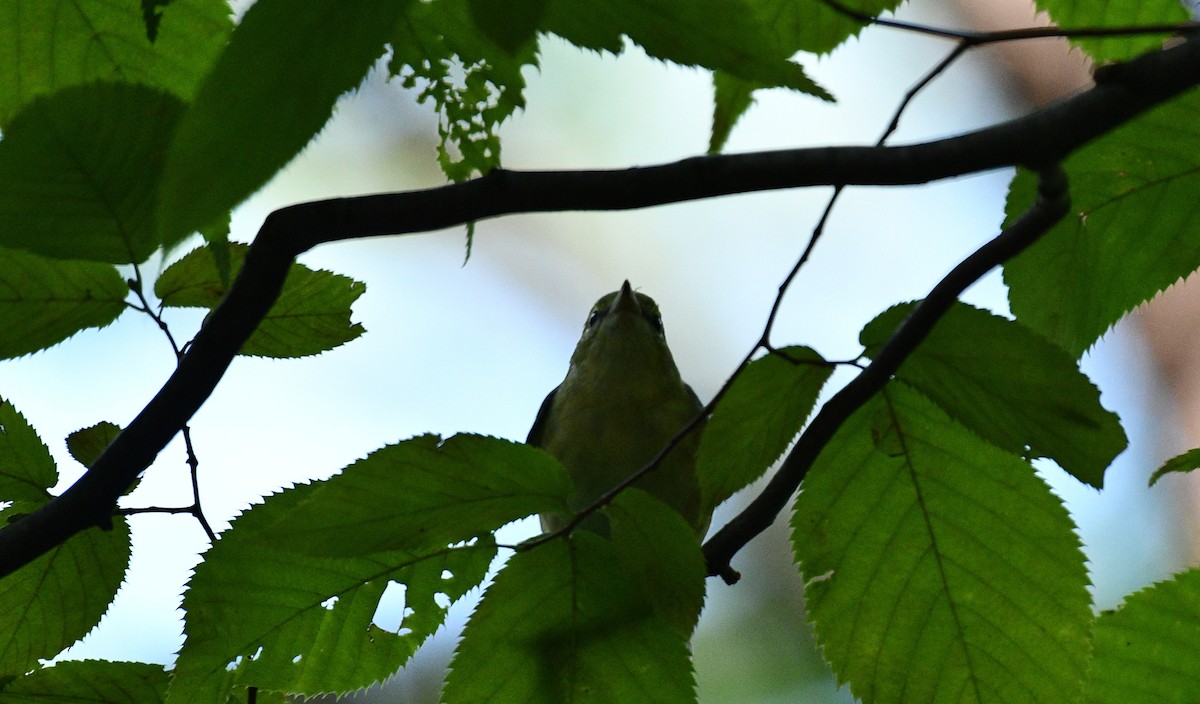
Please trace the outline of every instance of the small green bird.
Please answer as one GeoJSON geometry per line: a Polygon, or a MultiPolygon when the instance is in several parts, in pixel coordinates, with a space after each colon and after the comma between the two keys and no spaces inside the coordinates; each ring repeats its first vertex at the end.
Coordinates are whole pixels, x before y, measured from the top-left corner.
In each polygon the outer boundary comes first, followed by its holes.
{"type": "MultiPolygon", "coordinates": [[[[546,396],[526,442],[549,452],[564,465],[575,483],[576,493],[572,509],[579,512],[649,462],[703,407],[693,389],[683,382],[666,341],[659,309],[651,297],[633,291],[627,280],[619,290],[601,297],[591,310],[563,382],[546,396]]],[[[695,463],[702,427],[694,428],[663,460],[657,468],[634,484],[676,509],[702,536],[710,522],[711,508],[703,508],[695,463]]],[[[543,531],[562,529],[572,516],[542,514],[543,531]]],[[[597,532],[607,533],[606,518],[596,514],[582,525],[597,532]]]]}

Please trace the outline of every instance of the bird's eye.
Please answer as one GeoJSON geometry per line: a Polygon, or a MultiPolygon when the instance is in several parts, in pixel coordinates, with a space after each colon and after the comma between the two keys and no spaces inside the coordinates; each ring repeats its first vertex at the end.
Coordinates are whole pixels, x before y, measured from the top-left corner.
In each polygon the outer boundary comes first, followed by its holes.
{"type": "Polygon", "coordinates": [[[654,330],[659,333],[663,333],[663,323],[660,315],[653,313],[648,313],[643,316],[654,330]]]}
{"type": "Polygon", "coordinates": [[[587,321],[586,326],[588,328],[595,327],[605,315],[607,311],[606,309],[597,309],[592,311],[587,321]]]}

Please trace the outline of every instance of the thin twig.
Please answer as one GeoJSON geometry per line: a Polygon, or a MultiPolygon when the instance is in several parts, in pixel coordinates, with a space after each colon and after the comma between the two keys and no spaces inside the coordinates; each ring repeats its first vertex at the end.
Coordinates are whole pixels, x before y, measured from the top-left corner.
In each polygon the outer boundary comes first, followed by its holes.
{"type": "Polygon", "coordinates": [[[177,507],[170,507],[150,506],[148,507],[118,508],[113,511],[117,515],[122,515],[126,516],[142,514],[152,514],[156,513],[163,514],[192,514],[194,511],[194,506],[177,507]]]}
{"type": "Polygon", "coordinates": [[[216,536],[203,511],[200,495],[198,474],[199,462],[194,450],[189,424],[183,424],[181,431],[186,450],[193,498],[192,514],[200,524],[210,542],[215,541],[216,536]]]}
{"type": "Polygon", "coordinates": [[[140,305],[130,307],[149,316],[165,336],[178,362],[183,356],[180,347],[177,343],[160,311],[155,311],[144,294],[144,279],[137,264],[133,264],[134,278],[128,282],[131,290],[140,302],[140,305]]]}
{"type": "MultiPolygon", "coordinates": [[[[215,540],[216,536],[204,513],[200,499],[198,476],[199,462],[191,439],[190,426],[185,423],[180,428],[185,445],[193,498],[193,504],[187,510],[165,509],[166,513],[189,513],[197,520],[210,542],[215,540]]],[[[161,313],[161,307],[156,311],[150,304],[144,293],[144,279],[137,264],[133,265],[134,277],[129,283],[130,288],[141,304],[132,307],[150,317],[165,336],[175,356],[177,367],[185,354],[176,341],[161,313]]],[[[151,512],[152,507],[135,512],[151,512]]]]}

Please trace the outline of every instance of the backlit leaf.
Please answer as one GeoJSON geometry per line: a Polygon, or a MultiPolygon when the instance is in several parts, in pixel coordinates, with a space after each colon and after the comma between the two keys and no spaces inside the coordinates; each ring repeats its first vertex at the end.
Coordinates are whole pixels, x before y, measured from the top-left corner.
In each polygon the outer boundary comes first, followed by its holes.
{"type": "MultiPolygon", "coordinates": [[[[1012,454],[1051,458],[1078,479],[1100,489],[1106,468],[1128,443],[1117,416],[1100,405],[1100,393],[1063,350],[1014,321],[960,303],[951,308],[896,373],[898,377],[936,402],[958,422],[1012,454]]],[[[890,309],[865,326],[859,338],[872,358],[916,304],[901,304],[890,309]]]]}
{"type": "Polygon", "coordinates": [[[124,280],[113,266],[101,263],[53,259],[18,250],[0,250],[0,331],[0,358],[12,358],[38,351],[54,345],[85,329],[104,327],[115,321],[126,308],[124,300],[130,291],[124,280]]]}
{"type": "Polygon", "coordinates": [[[0,245],[65,259],[81,259],[113,263],[141,263],[161,245],[154,209],[167,144],[183,108],[178,98],[141,85],[129,83],[94,83],[69,88],[33,101],[5,127],[0,146],[0,245]]]}
{"type": "Polygon", "coordinates": [[[1084,701],[1090,704],[1151,704],[1195,702],[1200,699],[1200,679],[1195,676],[1200,670],[1200,570],[1192,569],[1129,596],[1119,609],[1101,614],[1095,625],[1094,654],[1084,701]]]}
{"type": "Polygon", "coordinates": [[[444,703],[515,702],[543,704],[606,702],[686,703],[695,701],[694,685],[686,639],[657,614],[621,567],[610,542],[589,531],[582,530],[565,539],[558,539],[513,556],[489,587],[463,633],[443,691],[444,703]]]}
{"type": "MultiPolygon", "coordinates": [[[[1200,200],[1194,197],[1200,185],[1200,126],[1194,118],[1200,108],[1200,93],[1192,91],[1147,113],[1075,152],[1062,163],[1071,185],[1074,214],[1064,219],[1042,238],[1004,266],[1004,280],[1008,284],[1010,307],[1017,319],[1078,357],[1127,312],[1200,267],[1200,200]]],[[[1006,210],[1009,222],[1025,210],[1035,197],[1035,177],[1022,169],[1011,184],[1006,210]]]]}
{"type": "Polygon", "coordinates": [[[706,506],[714,506],[759,477],[776,461],[799,432],[813,409],[820,391],[832,372],[832,367],[810,348],[796,346],[779,349],[779,354],[769,354],[750,363],[716,407],[702,437],[697,469],[706,506]]]}
{"type": "Polygon", "coordinates": [[[14,680],[0,691],[0,701],[10,704],[160,704],[165,698],[169,676],[162,666],[135,662],[90,661],[62,661],[51,667],[43,667],[14,680]]]}
{"type": "MultiPolygon", "coordinates": [[[[310,269],[300,264],[293,263],[278,299],[240,351],[242,355],[284,358],[291,358],[317,354],[337,347],[360,336],[365,331],[360,324],[351,322],[351,306],[366,288],[361,282],[327,271],[310,269]]],[[[214,307],[219,304],[228,288],[227,277],[221,271],[209,245],[192,251],[168,267],[155,283],[155,293],[166,307],[214,307]]],[[[216,251],[229,255],[228,267],[235,277],[246,257],[247,245],[230,243],[216,251]]]]}
{"type": "Polygon", "coordinates": [[[1084,558],[1067,512],[1029,464],[990,445],[959,426],[921,395],[895,382],[848,420],[826,447],[804,481],[792,519],[793,548],[806,581],[805,594],[818,639],[835,673],[864,703],[1065,702],[1078,700],[1088,663],[1091,612],[1084,558]]]}
{"type": "Polygon", "coordinates": [[[266,540],[262,530],[286,517],[322,487],[321,483],[296,487],[272,496],[239,517],[211,548],[196,569],[184,599],[186,640],[178,658],[168,700],[173,704],[222,701],[234,686],[254,686],[264,690],[312,694],[352,691],[381,680],[393,674],[442,623],[449,605],[482,581],[496,549],[489,539],[481,539],[465,545],[406,552],[377,552],[361,557],[314,557],[301,551],[306,535],[275,534],[266,540]],[[403,605],[393,605],[402,615],[398,623],[380,625],[381,602],[392,583],[402,588],[403,605]]]}
{"type": "MultiPolygon", "coordinates": [[[[130,551],[129,531],[124,517],[116,517],[111,530],[88,528],[0,581],[0,673],[21,674],[35,666],[38,660],[53,657],[85,635],[98,623],[115,596],[128,566],[130,551]]],[[[0,515],[1,522],[26,509],[25,505],[17,503],[0,515]]]]}
{"type": "Polygon", "coordinates": [[[191,99],[205,72],[228,38],[232,25],[228,4],[222,0],[173,0],[160,17],[158,37],[152,43],[147,36],[140,0],[0,0],[0,126],[5,128],[20,109],[35,98],[71,87],[98,81],[120,81],[140,84],[168,92],[185,101],[191,99]]]}
{"type": "Polygon", "coordinates": [[[351,3],[334,0],[259,0],[250,7],[199,88],[194,101],[181,120],[172,143],[160,201],[160,223],[164,241],[172,242],[194,231],[207,228],[257,190],[302,149],[329,119],[338,96],[357,86],[380,55],[406,3],[402,0],[361,0],[351,3]]]}
{"type": "Polygon", "coordinates": [[[564,511],[573,492],[567,474],[550,455],[527,445],[483,436],[457,435],[443,441],[435,435],[425,435],[379,449],[317,487],[267,534],[297,538],[295,545],[310,555],[362,555],[384,550],[408,550],[429,546],[439,547],[489,532],[509,522],[540,512],[564,511]]]}

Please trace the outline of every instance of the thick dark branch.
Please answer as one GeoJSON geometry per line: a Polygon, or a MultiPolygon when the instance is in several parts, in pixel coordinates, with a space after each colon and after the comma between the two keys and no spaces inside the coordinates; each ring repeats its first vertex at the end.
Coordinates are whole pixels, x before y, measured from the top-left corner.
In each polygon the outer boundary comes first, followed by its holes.
{"type": "Polygon", "coordinates": [[[704,547],[710,575],[719,575],[730,582],[737,580],[730,566],[730,559],[749,541],[770,526],[795,492],[825,446],[845,421],[883,387],[913,350],[923,341],[964,290],[988,272],[1017,254],[1041,237],[1068,212],[1069,200],[1065,175],[1057,166],[1040,173],[1038,199],[1029,210],[999,235],[966,258],[939,282],[890,337],[867,368],[823,405],[766,487],[744,510],[707,541],[704,547]]]}
{"type": "Polygon", "coordinates": [[[59,497],[0,531],[0,576],[7,575],[87,527],[108,525],[117,499],[209,396],[235,355],[272,305],[294,257],[317,244],[361,237],[429,231],[512,213],[588,210],[623,210],[732,194],[818,185],[915,184],[1008,166],[1045,167],[1142,112],[1200,83],[1200,42],[1190,41],[1168,50],[1154,52],[1104,74],[1096,88],[1037,112],[996,126],[944,140],[902,147],[835,147],[699,157],[665,165],[614,171],[538,172],[497,171],[474,181],[422,191],[328,200],[291,206],[272,213],[265,221],[229,294],[209,318],[167,383],[80,480],[59,497]]]}

